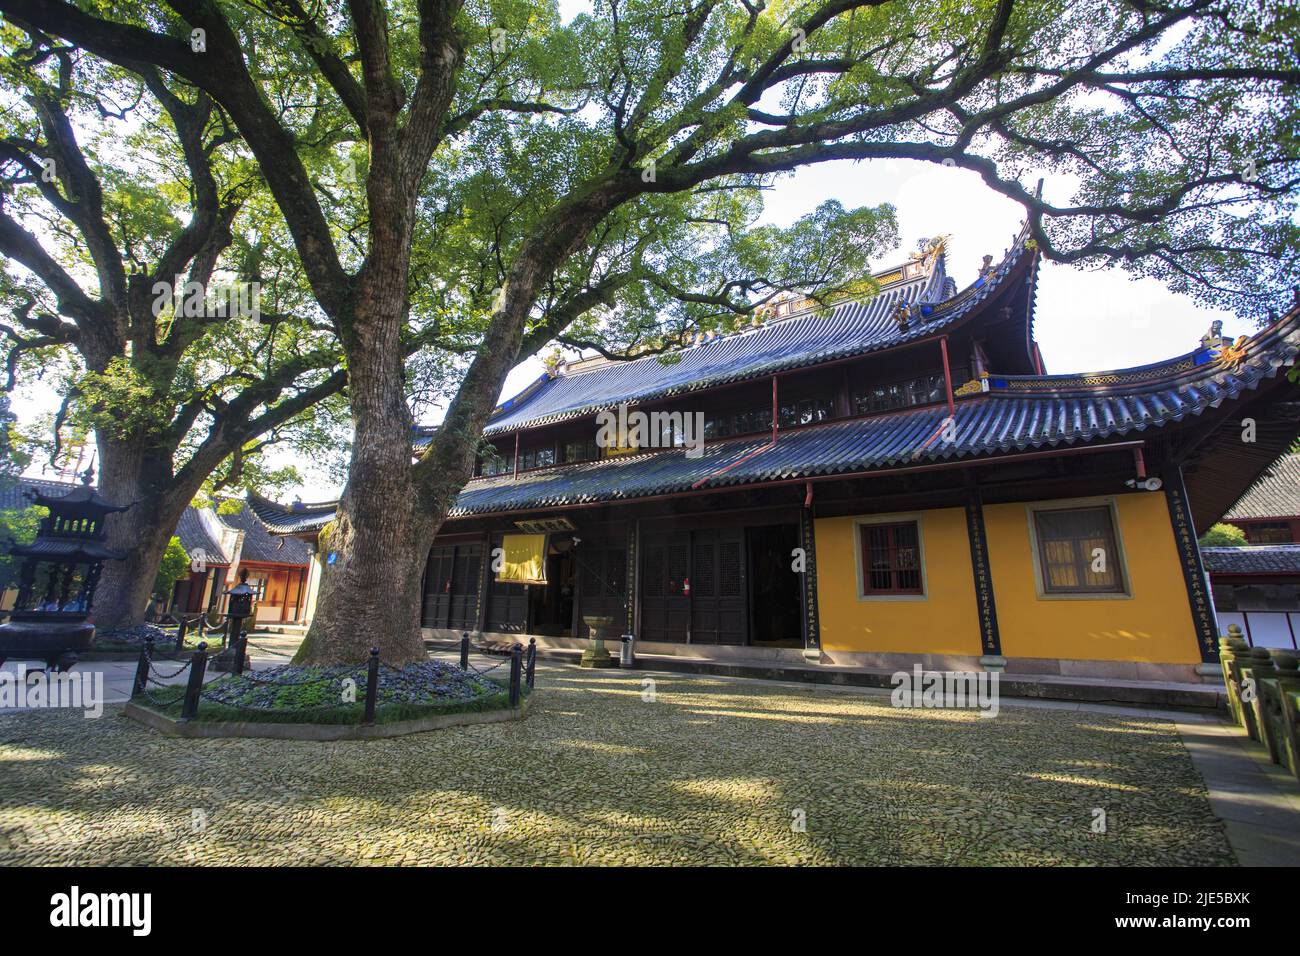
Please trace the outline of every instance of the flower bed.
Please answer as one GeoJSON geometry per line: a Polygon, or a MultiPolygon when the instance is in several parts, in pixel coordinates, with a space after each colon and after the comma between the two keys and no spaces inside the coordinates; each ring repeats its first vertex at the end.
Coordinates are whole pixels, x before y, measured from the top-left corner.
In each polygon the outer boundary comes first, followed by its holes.
{"type": "Polygon", "coordinates": [[[142,624],[136,627],[111,629],[96,632],[92,648],[98,651],[139,650],[147,638],[151,638],[156,646],[175,642],[174,634],[169,634],[160,627],[150,624],[142,624]]]}
{"type": "MultiPolygon", "coordinates": [[[[217,722],[359,723],[363,719],[367,686],[366,665],[308,667],[289,664],[237,676],[227,675],[205,684],[195,720],[217,722]]],[[[503,684],[440,661],[427,661],[396,668],[380,665],[375,719],[379,724],[433,715],[508,708],[508,688],[503,684]]],[[[135,703],[172,718],[179,716],[185,687],[179,685],[152,689],[148,697],[137,698],[135,703]]]]}

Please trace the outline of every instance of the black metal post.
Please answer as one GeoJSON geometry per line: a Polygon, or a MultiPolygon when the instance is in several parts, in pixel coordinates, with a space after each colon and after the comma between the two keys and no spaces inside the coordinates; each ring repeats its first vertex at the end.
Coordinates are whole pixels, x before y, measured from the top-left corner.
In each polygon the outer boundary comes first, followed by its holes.
{"type": "Polygon", "coordinates": [[[152,651],[152,638],[146,637],[142,645],[134,679],[131,697],[134,698],[142,693],[146,689],[152,651]]]}
{"type": "Polygon", "coordinates": [[[229,617],[229,625],[226,632],[223,636],[223,648],[235,641],[242,630],[241,626],[242,619],[234,617],[229,617]]]}
{"type": "Polygon", "coordinates": [[[181,716],[181,721],[188,721],[196,716],[207,663],[207,642],[201,642],[192,657],[189,678],[184,697],[181,716]]]}
{"type": "Polygon", "coordinates": [[[184,643],[188,628],[189,622],[182,616],[180,620],[176,637],[176,650],[178,653],[183,649],[184,643]]]}
{"type": "Polygon", "coordinates": [[[460,665],[462,670],[468,670],[469,664],[470,637],[468,632],[463,632],[460,644],[460,665]]]}
{"type": "Polygon", "coordinates": [[[534,685],[536,654],[536,647],[535,638],[530,638],[527,656],[526,671],[525,678],[527,686],[531,689],[534,685]]]}
{"type": "Polygon", "coordinates": [[[247,637],[242,634],[235,639],[235,655],[232,673],[236,675],[240,675],[244,672],[246,661],[246,655],[247,637]]]}
{"type": "Polygon", "coordinates": [[[509,686],[509,707],[515,708],[519,706],[520,698],[520,682],[522,658],[522,645],[514,644],[510,651],[511,656],[509,686]]]}
{"type": "Polygon", "coordinates": [[[369,658],[364,716],[364,722],[368,724],[374,722],[378,690],[379,660],[379,651],[378,647],[372,647],[369,658]]]}

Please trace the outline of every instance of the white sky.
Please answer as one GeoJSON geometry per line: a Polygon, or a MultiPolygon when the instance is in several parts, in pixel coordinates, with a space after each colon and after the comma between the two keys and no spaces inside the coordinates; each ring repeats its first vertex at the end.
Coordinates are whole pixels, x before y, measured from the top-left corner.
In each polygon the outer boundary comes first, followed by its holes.
{"type": "MultiPolygon", "coordinates": [[[[767,193],[764,219],[784,226],[826,199],[837,199],[847,207],[890,202],[897,206],[901,247],[877,263],[881,268],[903,261],[921,238],[949,233],[948,269],[960,289],[974,281],[984,253],[999,261],[1024,221],[1021,206],[987,188],[974,172],[907,160],[887,160],[858,163],[840,162],[802,169],[767,193]]],[[[1107,370],[1145,364],[1191,351],[1214,319],[1223,319],[1226,335],[1251,334],[1256,328],[1227,312],[1205,309],[1154,280],[1134,280],[1118,269],[1088,270],[1045,262],[1039,276],[1035,329],[1048,373],[1107,370]]],[[[507,380],[502,398],[513,395],[542,373],[542,364],[534,358],[519,365],[507,380]]],[[[1050,198],[1065,199],[1048,186],[1045,193],[1050,198]]]]}

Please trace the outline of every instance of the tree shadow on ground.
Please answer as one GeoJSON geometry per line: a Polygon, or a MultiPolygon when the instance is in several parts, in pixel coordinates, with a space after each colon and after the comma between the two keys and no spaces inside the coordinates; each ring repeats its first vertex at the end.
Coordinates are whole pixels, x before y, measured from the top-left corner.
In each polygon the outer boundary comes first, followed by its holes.
{"type": "Polygon", "coordinates": [[[523,721],[456,728],[383,741],[315,743],[262,740],[188,741],[158,736],[111,709],[98,721],[52,711],[0,716],[0,863],[141,864],[229,863],[776,864],[1074,864],[1207,865],[1233,862],[1223,831],[1173,725],[1160,719],[1005,706],[993,720],[969,711],[897,710],[888,698],[685,677],[655,677],[651,697],[640,674],[559,670],[545,673],[530,715],[523,721]],[[1105,813],[1106,832],[1094,832],[1098,810],[1105,813]]]}

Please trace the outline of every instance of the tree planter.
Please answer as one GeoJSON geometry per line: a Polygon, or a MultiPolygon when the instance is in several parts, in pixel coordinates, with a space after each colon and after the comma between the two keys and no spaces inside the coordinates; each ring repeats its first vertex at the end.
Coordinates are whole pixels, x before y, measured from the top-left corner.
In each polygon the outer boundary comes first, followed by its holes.
{"type": "Polygon", "coordinates": [[[522,699],[519,707],[435,715],[389,723],[357,724],[273,723],[223,721],[219,722],[198,720],[186,722],[167,716],[134,701],[126,703],[124,716],[168,736],[196,739],[255,738],[307,741],[366,740],[389,738],[455,727],[523,719],[530,708],[533,698],[532,694],[522,699]]]}

